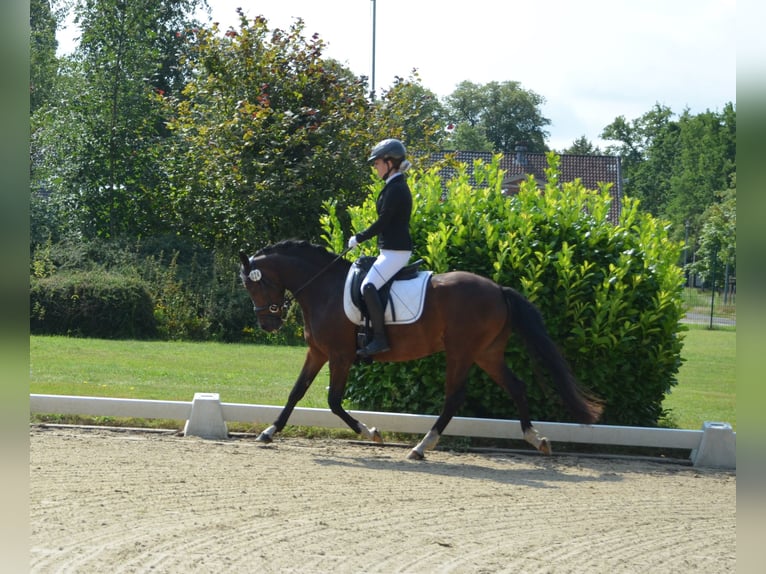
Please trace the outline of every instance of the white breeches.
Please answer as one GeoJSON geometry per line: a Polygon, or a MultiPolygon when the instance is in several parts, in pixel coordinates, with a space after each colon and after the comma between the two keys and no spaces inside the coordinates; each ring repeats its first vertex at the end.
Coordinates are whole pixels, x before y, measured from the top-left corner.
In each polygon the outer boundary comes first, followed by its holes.
{"type": "Polygon", "coordinates": [[[411,251],[389,250],[382,250],[361,285],[362,293],[366,284],[370,283],[374,285],[376,289],[379,289],[401,269],[406,266],[411,255],[411,251]]]}

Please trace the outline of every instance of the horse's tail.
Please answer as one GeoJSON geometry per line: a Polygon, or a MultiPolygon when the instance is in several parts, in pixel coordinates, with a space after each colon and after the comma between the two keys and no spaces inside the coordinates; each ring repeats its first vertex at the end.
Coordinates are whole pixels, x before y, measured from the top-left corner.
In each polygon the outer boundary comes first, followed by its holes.
{"type": "Polygon", "coordinates": [[[503,287],[503,291],[509,310],[509,319],[511,327],[520,336],[531,355],[548,369],[563,400],[577,421],[587,424],[595,423],[600,417],[603,406],[597,399],[585,396],[572,373],[569,365],[547,332],[540,311],[527,299],[513,288],[503,287]]]}

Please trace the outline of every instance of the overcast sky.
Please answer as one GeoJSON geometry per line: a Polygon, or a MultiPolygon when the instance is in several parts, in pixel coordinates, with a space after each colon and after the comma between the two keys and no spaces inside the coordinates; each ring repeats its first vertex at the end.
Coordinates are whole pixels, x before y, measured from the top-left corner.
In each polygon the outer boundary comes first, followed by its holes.
{"type": "MultiPolygon", "coordinates": [[[[413,67],[418,70],[423,86],[444,99],[463,80],[479,83],[515,81],[545,98],[542,114],[550,120],[548,145],[560,151],[582,135],[603,148],[605,144],[598,137],[605,126],[621,115],[632,121],[660,103],[679,115],[686,107],[693,113],[720,111],[727,102],[736,102],[736,35],[735,0],[548,0],[544,2],[473,0],[458,3],[435,0],[233,0],[208,0],[212,8],[212,21],[219,22],[222,30],[239,26],[235,8],[242,6],[248,17],[265,16],[271,28],[288,28],[297,16],[304,20],[306,37],[316,32],[328,45],[325,55],[346,64],[355,74],[372,77],[372,55],[373,5],[376,13],[375,84],[378,91],[392,86],[395,76],[408,77],[413,67]]],[[[63,52],[71,41],[64,32],[59,38],[63,52]]]]}

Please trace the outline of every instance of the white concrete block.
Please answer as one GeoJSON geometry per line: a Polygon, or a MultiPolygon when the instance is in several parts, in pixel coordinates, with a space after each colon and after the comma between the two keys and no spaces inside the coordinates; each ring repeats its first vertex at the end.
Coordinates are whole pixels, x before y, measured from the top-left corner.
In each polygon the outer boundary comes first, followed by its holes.
{"type": "Polygon", "coordinates": [[[698,449],[692,451],[691,456],[694,466],[699,467],[730,469],[736,469],[736,436],[730,424],[723,422],[704,422],[703,427],[703,435],[698,449]]]}
{"type": "Polygon", "coordinates": [[[190,416],[185,425],[184,430],[184,436],[196,436],[207,439],[223,439],[228,438],[228,430],[224,418],[220,398],[218,393],[195,393],[192,404],[190,416]]]}

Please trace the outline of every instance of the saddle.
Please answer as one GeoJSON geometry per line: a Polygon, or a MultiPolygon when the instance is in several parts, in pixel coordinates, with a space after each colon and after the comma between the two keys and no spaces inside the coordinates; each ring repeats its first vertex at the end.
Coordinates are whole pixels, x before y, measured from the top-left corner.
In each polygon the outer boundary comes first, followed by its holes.
{"type": "MultiPolygon", "coordinates": [[[[385,323],[411,323],[418,319],[422,311],[425,289],[432,272],[419,270],[424,261],[420,259],[404,267],[390,280],[378,290],[381,300],[385,306],[385,323]]],[[[361,284],[374,263],[376,258],[372,256],[363,256],[356,260],[352,265],[348,273],[344,290],[344,307],[347,317],[357,325],[367,322],[367,310],[361,292],[361,284]]]]}

